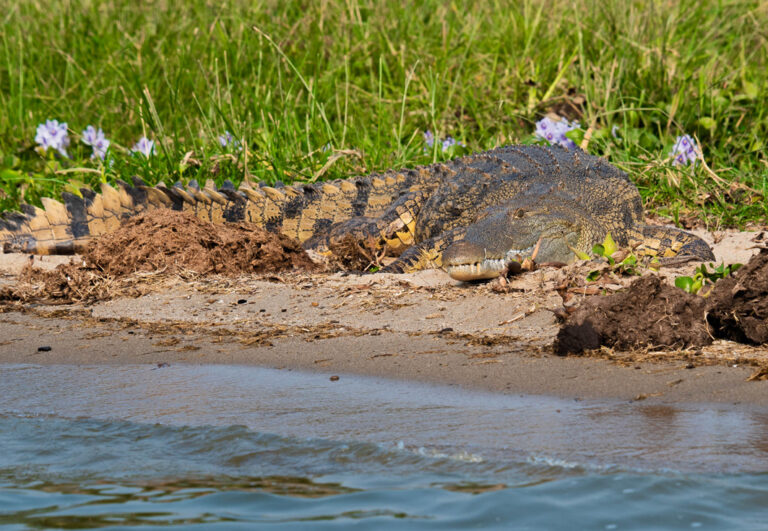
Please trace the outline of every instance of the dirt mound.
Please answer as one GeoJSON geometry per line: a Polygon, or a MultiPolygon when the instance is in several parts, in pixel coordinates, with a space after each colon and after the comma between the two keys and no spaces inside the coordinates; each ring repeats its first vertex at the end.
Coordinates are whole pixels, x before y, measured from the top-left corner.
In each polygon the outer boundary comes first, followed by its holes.
{"type": "Polygon", "coordinates": [[[51,303],[63,303],[102,300],[110,297],[114,291],[111,280],[98,273],[92,268],[85,267],[74,263],[58,265],[55,269],[48,271],[30,266],[25,266],[14,286],[0,288],[0,301],[15,301],[24,302],[45,300],[51,303]]]}
{"type": "Polygon", "coordinates": [[[652,275],[635,280],[625,291],[608,296],[596,296],[586,299],[560,330],[554,345],[557,354],[577,353],[606,346],[622,350],[643,347],[684,348],[710,344],[715,339],[727,339],[743,343],[761,344],[768,343],[768,250],[763,250],[731,276],[718,281],[706,298],[689,294],[664,282],[662,278],[652,275]]]}
{"type": "Polygon", "coordinates": [[[753,257],[748,264],[738,270],[731,276],[717,282],[709,300],[707,319],[714,336],[744,343],[760,344],[768,343],[768,250],[762,250],[760,254],[753,257]]]}
{"type": "Polygon", "coordinates": [[[290,269],[313,269],[317,267],[297,242],[280,234],[271,233],[258,226],[248,223],[216,225],[202,221],[189,213],[158,209],[129,219],[116,232],[104,235],[91,242],[81,258],[48,271],[26,265],[15,285],[0,289],[0,301],[14,302],[45,301],[51,303],[92,302],[119,296],[138,296],[148,291],[150,282],[157,282],[160,274],[216,274],[231,276],[254,273],[275,272],[290,269]],[[138,282],[134,273],[143,273],[142,280],[138,282]]]}
{"type": "Polygon", "coordinates": [[[659,276],[649,275],[636,280],[624,291],[608,296],[595,296],[587,298],[559,331],[554,347],[557,354],[575,353],[598,348],[603,345],[623,350],[647,346],[661,346],[673,348],[683,348],[691,346],[701,346],[711,343],[704,318],[706,305],[704,298],[688,294],[678,288],[668,285],[659,276]]]}
{"type": "Polygon", "coordinates": [[[190,213],[161,209],[157,209],[129,219],[116,232],[104,235],[90,244],[83,256],[85,261],[110,276],[117,277],[140,271],[144,272],[189,270],[202,274],[218,274],[230,276],[252,273],[271,272],[297,268],[310,270],[316,266],[297,242],[281,234],[272,233],[254,224],[242,222],[231,224],[216,225],[200,220],[190,213]]]}

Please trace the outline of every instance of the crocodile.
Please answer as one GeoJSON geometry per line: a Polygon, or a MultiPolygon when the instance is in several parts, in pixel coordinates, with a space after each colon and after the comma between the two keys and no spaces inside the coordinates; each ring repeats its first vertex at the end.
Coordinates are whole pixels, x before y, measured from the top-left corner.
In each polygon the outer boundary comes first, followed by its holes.
{"type": "Polygon", "coordinates": [[[194,212],[197,217],[214,223],[248,221],[299,240],[305,248],[323,251],[346,238],[380,247],[397,259],[381,271],[404,272],[440,266],[453,278],[466,281],[493,278],[524,257],[535,254],[536,262],[570,262],[610,234],[620,246],[632,246],[638,255],[666,258],[688,256],[702,261],[715,260],[711,250],[701,238],[679,229],[645,224],[640,194],[627,175],[601,158],[558,146],[510,145],[427,166],[376,173],[367,176],[309,184],[250,185],[246,180],[237,189],[229,181],[217,188],[213,182],[149,186],[136,177],[131,184],[118,180],[116,188],[103,183],[99,192],[83,187],[80,194],[62,193],[63,202],[43,197],[42,208],[25,204],[20,212],[5,212],[0,220],[0,241],[4,251],[62,255],[81,251],[94,236],[119,229],[122,219],[156,207],[194,212]]]}

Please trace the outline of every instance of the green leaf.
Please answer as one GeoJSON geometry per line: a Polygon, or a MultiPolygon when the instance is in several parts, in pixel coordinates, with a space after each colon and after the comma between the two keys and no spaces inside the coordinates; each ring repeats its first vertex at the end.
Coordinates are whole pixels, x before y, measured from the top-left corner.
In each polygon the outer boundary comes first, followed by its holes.
{"type": "Polygon", "coordinates": [[[584,137],[585,132],[581,128],[577,128],[566,132],[566,137],[574,142],[578,147],[582,141],[584,137]]]}
{"type": "Polygon", "coordinates": [[[743,91],[746,97],[752,100],[757,99],[759,92],[757,85],[753,83],[748,81],[743,81],[743,91]]]}
{"type": "Polygon", "coordinates": [[[604,240],[602,245],[605,253],[604,256],[610,256],[618,250],[618,246],[613,239],[610,233],[607,233],[604,240]]]}
{"type": "Polygon", "coordinates": [[[22,176],[21,172],[6,168],[1,170],[0,171],[0,180],[5,181],[16,181],[21,180],[23,176],[22,176]]]}
{"type": "Polygon", "coordinates": [[[627,267],[631,267],[636,265],[637,263],[637,258],[634,254],[630,254],[620,263],[624,266],[627,267]]]}
{"type": "Polygon", "coordinates": [[[574,248],[569,246],[569,249],[575,254],[578,259],[583,260],[589,260],[590,256],[586,253],[582,251],[580,251],[574,248]]]}
{"type": "Polygon", "coordinates": [[[602,271],[598,270],[594,270],[590,272],[589,272],[587,276],[586,275],[586,280],[590,282],[593,282],[599,279],[602,275],[602,271]]]}
{"type": "Polygon", "coordinates": [[[658,137],[649,131],[643,129],[640,134],[639,145],[643,148],[647,150],[652,150],[656,149],[659,143],[658,137]]]}
{"type": "Polygon", "coordinates": [[[603,257],[606,256],[605,250],[604,246],[600,244],[593,245],[592,252],[594,255],[603,257]]]}
{"type": "Polygon", "coordinates": [[[686,276],[682,276],[675,279],[675,286],[683,290],[688,293],[691,293],[692,288],[694,284],[694,280],[690,277],[686,276]]]}
{"type": "Polygon", "coordinates": [[[703,285],[703,279],[699,279],[695,281],[691,287],[691,293],[695,294],[699,292],[703,285]]]}
{"type": "Polygon", "coordinates": [[[698,119],[697,123],[703,127],[713,132],[716,127],[716,121],[710,117],[702,117],[698,119]]]}

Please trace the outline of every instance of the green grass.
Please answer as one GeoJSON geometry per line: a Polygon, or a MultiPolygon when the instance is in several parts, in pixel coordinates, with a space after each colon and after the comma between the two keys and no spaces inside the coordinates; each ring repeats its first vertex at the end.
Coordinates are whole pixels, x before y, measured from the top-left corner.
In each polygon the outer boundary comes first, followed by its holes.
{"type": "Polygon", "coordinates": [[[613,1],[581,0],[460,2],[331,1],[159,0],[141,2],[2,0],[0,51],[0,208],[57,195],[63,187],[139,175],[150,183],[195,179],[287,181],[335,178],[444,159],[459,153],[424,152],[423,130],[457,138],[472,152],[512,142],[530,142],[535,120],[583,96],[578,112],[582,125],[594,129],[588,152],[604,156],[630,173],[642,191],[648,208],[677,221],[695,217],[715,226],[738,226],[766,220],[768,181],[765,141],[768,127],[768,7],[759,1],[613,1]],[[69,123],[72,159],[42,157],[34,148],[35,126],[51,117],[69,123]],[[667,157],[676,136],[685,132],[699,137],[708,167],[672,168],[667,157]],[[102,128],[112,143],[113,165],[105,168],[89,159],[90,149],[76,141],[89,123],[102,128]],[[156,156],[148,160],[127,151],[143,133],[159,142],[156,156]],[[226,153],[216,140],[225,129],[233,132],[248,149],[226,153]],[[608,134],[614,125],[619,127],[620,141],[608,134]]]}

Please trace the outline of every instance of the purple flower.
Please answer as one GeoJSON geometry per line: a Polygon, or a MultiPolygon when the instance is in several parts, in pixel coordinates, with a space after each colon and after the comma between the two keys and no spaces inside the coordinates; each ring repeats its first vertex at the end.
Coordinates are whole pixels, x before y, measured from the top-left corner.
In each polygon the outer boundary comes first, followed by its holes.
{"type": "Polygon", "coordinates": [[[692,163],[695,165],[700,149],[695,140],[690,135],[683,135],[677,137],[674,145],[669,155],[673,157],[673,165],[688,165],[692,163]]]}
{"type": "MultiPolygon", "coordinates": [[[[460,146],[464,147],[466,145],[462,142],[457,140],[450,136],[440,141],[441,152],[446,152],[450,150],[453,146],[460,146]]],[[[424,131],[424,137],[426,145],[424,149],[425,153],[434,147],[435,139],[433,134],[430,130],[424,131]]]]}
{"type": "Polygon", "coordinates": [[[546,115],[542,120],[536,122],[535,136],[547,141],[551,145],[557,144],[570,149],[576,149],[576,144],[566,136],[566,132],[577,129],[581,126],[578,121],[569,122],[565,117],[558,120],[554,120],[546,115]]]}
{"type": "Polygon", "coordinates": [[[240,143],[229,131],[225,131],[224,135],[219,135],[218,138],[220,145],[225,148],[235,148],[240,149],[240,143]]]}
{"type": "Polygon", "coordinates": [[[457,145],[464,145],[460,142],[458,142],[453,138],[450,136],[443,140],[442,145],[442,151],[444,152],[449,150],[452,146],[457,145]]]}
{"type": "Polygon", "coordinates": [[[103,130],[100,127],[97,131],[93,126],[89,125],[82,133],[82,141],[83,143],[92,147],[93,151],[91,158],[97,157],[104,161],[106,154],[106,152],[110,144],[109,140],[105,138],[103,130]]]}
{"type": "Polygon", "coordinates": [[[35,140],[45,152],[49,147],[57,150],[61,155],[68,158],[66,150],[70,143],[67,131],[67,123],[60,123],[56,120],[48,120],[43,124],[39,124],[37,128],[35,140]]]}
{"type": "Polygon", "coordinates": [[[132,153],[140,153],[148,158],[152,155],[154,155],[155,149],[155,145],[153,140],[150,140],[145,137],[141,137],[137,143],[133,146],[132,153]]]}
{"type": "Polygon", "coordinates": [[[427,130],[423,133],[425,142],[427,146],[427,147],[431,148],[435,145],[434,144],[435,139],[433,133],[429,130],[427,130]]]}

